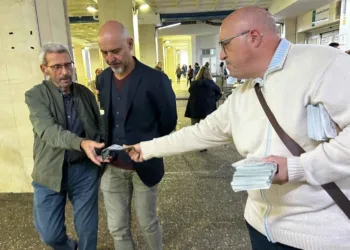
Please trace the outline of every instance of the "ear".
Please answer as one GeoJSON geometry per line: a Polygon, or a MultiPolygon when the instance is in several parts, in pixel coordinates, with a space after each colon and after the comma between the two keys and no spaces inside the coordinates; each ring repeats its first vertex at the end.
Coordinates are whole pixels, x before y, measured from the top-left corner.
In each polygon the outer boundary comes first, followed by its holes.
{"type": "Polygon", "coordinates": [[[253,30],[250,32],[251,40],[252,44],[256,47],[257,47],[261,44],[263,36],[264,35],[257,30],[253,30]]]}
{"type": "Polygon", "coordinates": [[[45,65],[41,64],[40,67],[41,71],[46,75],[49,75],[47,71],[47,67],[45,65]]]}
{"type": "Polygon", "coordinates": [[[128,44],[128,48],[129,46],[130,52],[132,50],[134,46],[134,42],[133,38],[129,37],[127,42],[128,44]]]}

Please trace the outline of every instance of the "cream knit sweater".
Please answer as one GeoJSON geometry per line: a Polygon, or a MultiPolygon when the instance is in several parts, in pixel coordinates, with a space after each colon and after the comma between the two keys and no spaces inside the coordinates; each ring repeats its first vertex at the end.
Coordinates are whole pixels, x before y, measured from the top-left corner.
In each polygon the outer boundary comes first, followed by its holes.
{"type": "Polygon", "coordinates": [[[293,157],[271,126],[258,101],[251,81],[236,89],[219,109],[195,126],[187,127],[164,137],[141,143],[142,152],[145,160],[155,157],[168,156],[221,145],[234,141],[238,152],[245,157],[251,156],[264,157],[271,155],[283,156],[288,158],[289,183],[282,185],[273,185],[269,190],[250,191],[245,210],[245,219],[256,229],[267,236],[269,240],[304,249],[350,249],[350,221],[321,187],[320,185],[334,181],[349,198],[350,196],[350,56],[339,50],[324,46],[302,45],[292,45],[287,41],[282,39],[268,70],[262,80],[263,93],[269,106],[283,129],[307,152],[299,157],[293,157]],[[326,143],[319,143],[308,138],[306,105],[311,104],[322,103],[332,118],[342,130],[336,138],[326,143]]]}

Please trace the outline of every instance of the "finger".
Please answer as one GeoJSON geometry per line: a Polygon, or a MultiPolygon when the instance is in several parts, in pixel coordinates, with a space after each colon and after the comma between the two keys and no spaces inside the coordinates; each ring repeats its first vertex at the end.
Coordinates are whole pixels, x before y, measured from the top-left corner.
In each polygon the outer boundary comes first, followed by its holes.
{"type": "Polygon", "coordinates": [[[95,148],[100,148],[98,149],[103,148],[105,147],[105,144],[103,143],[96,143],[95,148]]]}
{"type": "Polygon", "coordinates": [[[90,157],[90,160],[96,164],[96,165],[101,166],[101,162],[97,160],[97,156],[96,158],[94,157],[90,157]]]}

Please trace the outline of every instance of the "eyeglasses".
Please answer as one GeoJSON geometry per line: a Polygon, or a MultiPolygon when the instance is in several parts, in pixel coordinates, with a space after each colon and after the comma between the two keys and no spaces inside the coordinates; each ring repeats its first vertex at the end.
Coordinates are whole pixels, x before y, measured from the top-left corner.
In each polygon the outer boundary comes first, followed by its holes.
{"type": "Polygon", "coordinates": [[[246,34],[250,32],[250,30],[248,30],[228,38],[224,39],[220,41],[219,40],[219,44],[223,50],[226,55],[225,46],[229,44],[233,39],[246,34]]]}
{"type": "Polygon", "coordinates": [[[69,63],[62,64],[58,64],[50,66],[46,66],[49,67],[55,72],[61,72],[63,68],[63,67],[67,70],[72,70],[73,68],[74,63],[73,62],[69,62],[69,63]]]}

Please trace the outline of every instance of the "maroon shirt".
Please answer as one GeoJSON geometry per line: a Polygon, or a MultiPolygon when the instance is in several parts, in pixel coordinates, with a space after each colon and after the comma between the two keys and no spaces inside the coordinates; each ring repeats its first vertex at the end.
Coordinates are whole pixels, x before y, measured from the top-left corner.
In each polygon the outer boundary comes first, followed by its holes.
{"type": "MultiPolygon", "coordinates": [[[[135,170],[135,169],[132,163],[125,163],[121,158],[117,157],[115,157],[109,164],[119,168],[129,170],[135,170]]],[[[114,85],[118,92],[120,92],[124,87],[131,75],[131,72],[130,74],[121,79],[116,78],[115,74],[114,76],[113,74],[114,84],[114,85]]]]}

